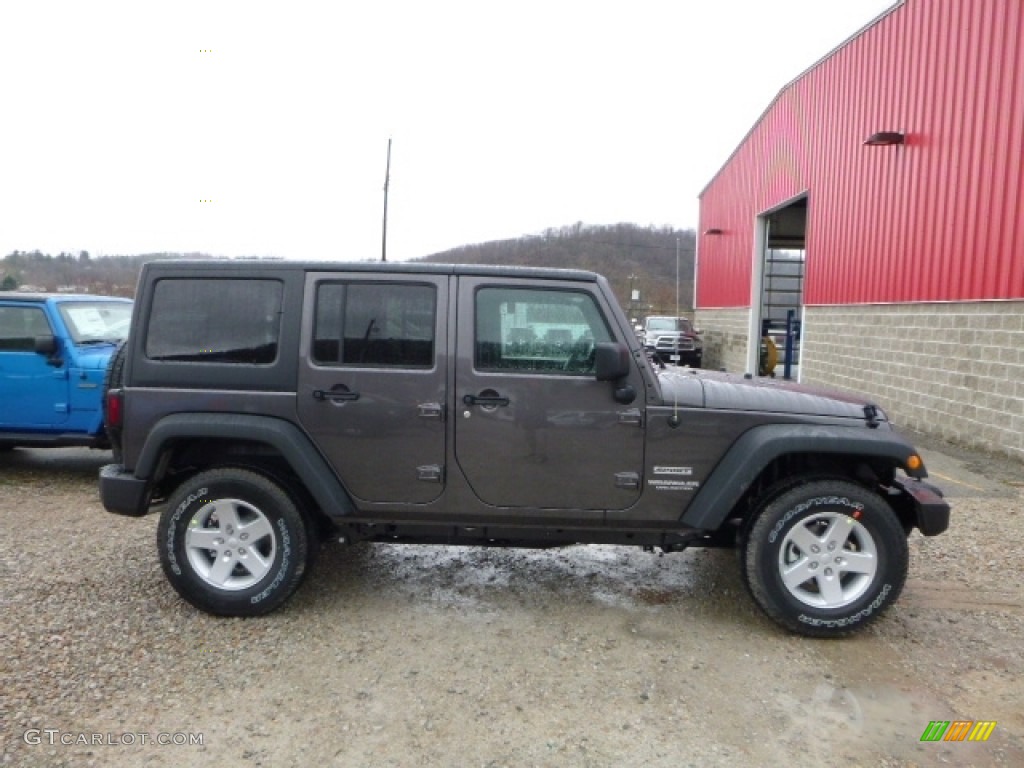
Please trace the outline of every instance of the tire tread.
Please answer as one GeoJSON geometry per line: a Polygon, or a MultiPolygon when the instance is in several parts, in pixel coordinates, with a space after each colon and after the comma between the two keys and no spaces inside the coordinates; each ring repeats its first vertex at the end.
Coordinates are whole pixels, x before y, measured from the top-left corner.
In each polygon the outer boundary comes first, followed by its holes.
{"type": "Polygon", "coordinates": [[[276,609],[290,597],[301,583],[312,562],[309,523],[289,493],[277,483],[266,476],[252,470],[233,468],[215,468],[198,473],[181,484],[169,497],[157,529],[157,546],[161,564],[168,580],[181,597],[200,610],[219,616],[256,616],[268,614],[276,609]],[[165,550],[165,539],[175,511],[195,489],[205,485],[212,487],[219,483],[248,484],[259,494],[265,495],[274,507],[274,516],[283,517],[289,521],[289,534],[292,540],[296,564],[291,572],[274,591],[263,600],[254,604],[236,594],[220,594],[200,583],[197,578],[174,574],[165,550]]]}
{"type": "Polygon", "coordinates": [[[798,483],[776,495],[759,508],[757,516],[744,539],[740,554],[742,579],[754,600],[769,617],[782,626],[799,634],[816,637],[839,637],[851,634],[874,620],[897,599],[905,583],[909,568],[909,553],[903,529],[896,515],[884,500],[870,489],[845,479],[830,479],[818,478],[804,483],[798,483]],[[818,626],[801,622],[793,611],[788,610],[785,601],[774,594],[772,587],[762,576],[768,533],[786,511],[801,500],[822,495],[843,495],[863,501],[874,525],[882,529],[877,535],[876,546],[885,550],[885,563],[892,586],[883,604],[856,623],[841,627],[818,626]]]}

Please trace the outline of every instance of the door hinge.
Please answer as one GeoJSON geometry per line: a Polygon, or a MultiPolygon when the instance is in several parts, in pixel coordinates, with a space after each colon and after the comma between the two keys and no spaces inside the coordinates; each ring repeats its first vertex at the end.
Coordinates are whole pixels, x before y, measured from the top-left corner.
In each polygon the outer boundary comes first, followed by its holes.
{"type": "Polygon", "coordinates": [[[638,473],[632,472],[620,472],[615,474],[615,487],[624,489],[635,490],[640,487],[640,478],[638,473]]]}
{"type": "Polygon", "coordinates": [[[622,424],[642,426],[642,412],[638,409],[631,409],[618,412],[618,422],[622,424]]]}
{"type": "Polygon", "coordinates": [[[425,465],[417,467],[417,479],[421,481],[441,483],[443,479],[443,468],[438,465],[425,465]]]}

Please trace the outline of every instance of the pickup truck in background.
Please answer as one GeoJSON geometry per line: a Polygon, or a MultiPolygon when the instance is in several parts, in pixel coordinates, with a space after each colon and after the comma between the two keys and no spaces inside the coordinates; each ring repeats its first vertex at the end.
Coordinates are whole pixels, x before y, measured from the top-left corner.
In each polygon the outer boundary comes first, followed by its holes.
{"type": "Polygon", "coordinates": [[[87,295],[0,292],[0,451],[19,446],[49,447],[68,446],[110,447],[104,427],[102,398],[107,367],[112,355],[128,333],[133,303],[128,299],[87,295]]]}
{"type": "Polygon", "coordinates": [[[644,320],[639,336],[647,352],[653,359],[662,364],[687,365],[693,368],[702,368],[703,346],[699,331],[694,328],[689,319],[683,317],[661,316],[647,316],[644,320]]]}

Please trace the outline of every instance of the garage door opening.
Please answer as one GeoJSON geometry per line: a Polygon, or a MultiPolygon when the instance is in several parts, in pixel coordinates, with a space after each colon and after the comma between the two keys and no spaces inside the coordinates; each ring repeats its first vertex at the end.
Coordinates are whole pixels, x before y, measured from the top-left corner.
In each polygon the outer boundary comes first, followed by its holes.
{"type": "Polygon", "coordinates": [[[752,338],[758,338],[756,371],[761,375],[799,379],[799,370],[805,260],[805,243],[808,203],[808,198],[804,196],[759,218],[760,245],[755,282],[755,310],[752,314],[752,338]]]}

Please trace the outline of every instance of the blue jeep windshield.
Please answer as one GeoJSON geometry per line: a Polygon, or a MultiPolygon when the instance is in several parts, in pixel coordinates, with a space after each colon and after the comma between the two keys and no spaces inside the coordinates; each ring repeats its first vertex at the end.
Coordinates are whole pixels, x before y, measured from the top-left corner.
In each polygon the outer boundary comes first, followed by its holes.
{"type": "Polygon", "coordinates": [[[117,342],[127,337],[131,318],[132,302],[101,302],[78,301],[61,303],[58,308],[75,344],[103,341],[110,342],[117,342]]]}

